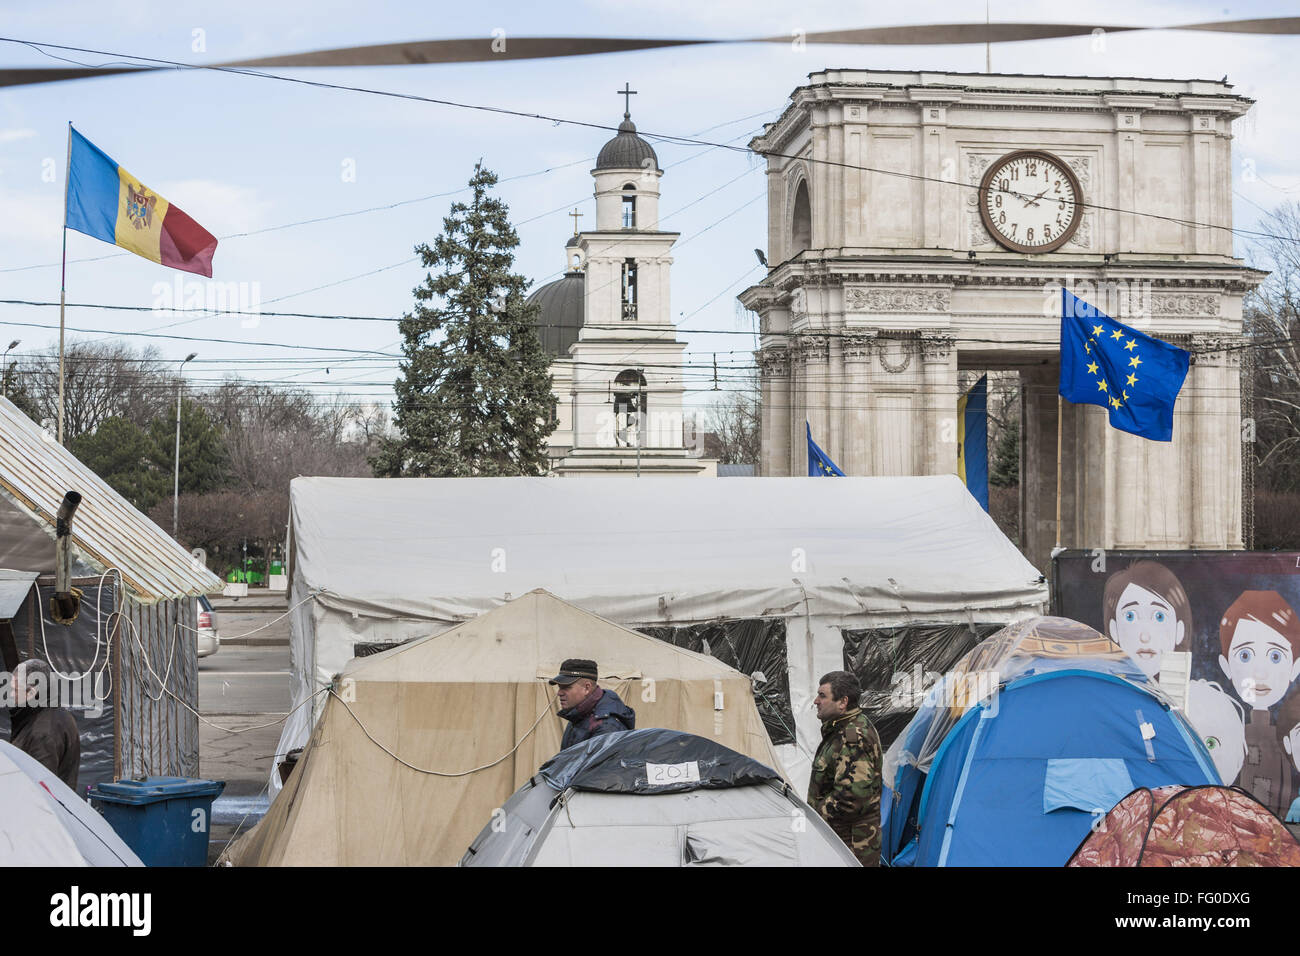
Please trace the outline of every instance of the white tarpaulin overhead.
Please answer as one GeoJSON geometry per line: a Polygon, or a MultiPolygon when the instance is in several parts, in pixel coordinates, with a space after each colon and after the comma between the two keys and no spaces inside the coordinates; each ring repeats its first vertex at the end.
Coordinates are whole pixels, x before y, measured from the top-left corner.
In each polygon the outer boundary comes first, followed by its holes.
{"type": "MultiPolygon", "coordinates": [[[[394,643],[440,631],[539,587],[621,625],[638,626],[770,617],[787,618],[787,655],[798,745],[779,749],[790,777],[801,784],[820,732],[809,706],[820,674],[844,667],[842,628],[873,628],[924,622],[1005,623],[1041,612],[1047,596],[1041,577],[953,476],[819,479],[773,478],[685,481],[676,479],[534,478],[394,479],[298,478],[291,483],[290,559],[291,652],[295,706],[329,683],[362,644],[394,643]]],[[[303,745],[323,701],[319,696],[287,721],[278,753],[303,745]]]]}

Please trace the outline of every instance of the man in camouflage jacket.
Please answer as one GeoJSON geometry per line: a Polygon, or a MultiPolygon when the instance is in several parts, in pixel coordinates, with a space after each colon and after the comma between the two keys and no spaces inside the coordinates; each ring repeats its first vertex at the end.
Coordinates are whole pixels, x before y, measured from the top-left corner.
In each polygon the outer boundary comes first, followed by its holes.
{"type": "Polygon", "coordinates": [[[878,866],[881,846],[880,811],[882,754],[878,735],[867,717],[859,708],[860,686],[855,676],[847,671],[834,671],[822,677],[814,705],[822,722],[822,741],[814,757],[807,801],[840,837],[864,866],[878,866]]]}

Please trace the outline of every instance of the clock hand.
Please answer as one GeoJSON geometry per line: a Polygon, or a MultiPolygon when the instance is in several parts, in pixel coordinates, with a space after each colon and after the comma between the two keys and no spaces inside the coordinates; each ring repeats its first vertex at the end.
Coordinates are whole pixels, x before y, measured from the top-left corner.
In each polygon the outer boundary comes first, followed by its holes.
{"type": "Polygon", "coordinates": [[[1025,205],[1025,209],[1031,206],[1035,206],[1039,205],[1039,200],[1041,200],[1047,191],[1046,188],[1025,205]]]}

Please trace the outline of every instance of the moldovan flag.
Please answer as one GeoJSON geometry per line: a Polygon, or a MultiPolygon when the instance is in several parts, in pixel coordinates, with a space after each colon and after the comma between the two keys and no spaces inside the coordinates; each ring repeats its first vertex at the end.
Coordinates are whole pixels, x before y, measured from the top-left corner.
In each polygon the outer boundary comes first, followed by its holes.
{"type": "Polygon", "coordinates": [[[66,227],[119,246],[162,265],[212,278],[212,260],[218,240],[183,211],[146,187],[93,144],[72,128],[68,174],[66,227]]]}

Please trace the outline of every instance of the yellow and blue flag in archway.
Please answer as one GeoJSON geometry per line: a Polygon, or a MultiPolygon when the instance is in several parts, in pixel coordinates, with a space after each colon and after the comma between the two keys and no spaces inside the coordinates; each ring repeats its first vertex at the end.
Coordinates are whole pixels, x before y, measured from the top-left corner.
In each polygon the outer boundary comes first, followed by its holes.
{"type": "Polygon", "coordinates": [[[958,400],[958,475],[985,511],[989,511],[989,484],[987,426],[987,375],[981,377],[971,389],[958,400]]]}
{"type": "Polygon", "coordinates": [[[808,476],[845,476],[841,469],[816,444],[812,439],[810,426],[806,420],[806,430],[808,457],[808,476]]]}
{"type": "Polygon", "coordinates": [[[1189,371],[1189,352],[1122,324],[1062,288],[1062,299],[1060,395],[1071,402],[1106,406],[1111,427],[1156,441],[1172,441],[1173,413],[1176,399],[1189,371]]]}

